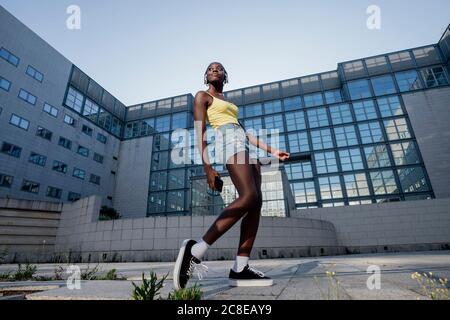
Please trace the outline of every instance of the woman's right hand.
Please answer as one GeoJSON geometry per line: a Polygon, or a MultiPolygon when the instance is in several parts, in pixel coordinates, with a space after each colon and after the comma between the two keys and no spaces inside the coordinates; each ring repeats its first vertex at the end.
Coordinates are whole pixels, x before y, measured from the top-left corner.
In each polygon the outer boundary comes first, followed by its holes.
{"type": "Polygon", "coordinates": [[[216,176],[220,178],[220,176],[218,172],[212,168],[208,168],[206,172],[207,177],[207,181],[210,189],[217,191],[218,191],[215,187],[215,178],[216,176]]]}

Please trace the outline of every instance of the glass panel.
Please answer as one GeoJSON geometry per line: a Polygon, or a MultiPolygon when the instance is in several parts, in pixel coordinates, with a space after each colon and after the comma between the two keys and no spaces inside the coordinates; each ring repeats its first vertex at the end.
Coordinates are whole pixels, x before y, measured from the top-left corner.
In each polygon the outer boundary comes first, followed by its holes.
{"type": "Polygon", "coordinates": [[[334,130],[337,146],[340,147],[356,145],[358,144],[355,127],[353,125],[349,125],[351,126],[339,127],[334,128],[334,130]]]}
{"type": "Polygon", "coordinates": [[[323,105],[323,98],[321,93],[316,93],[312,94],[309,94],[304,96],[304,100],[306,108],[307,107],[311,107],[323,105]]]}
{"type": "Polygon", "coordinates": [[[333,125],[348,123],[353,121],[352,115],[350,109],[350,105],[348,104],[341,104],[336,106],[332,106],[329,108],[332,121],[333,125]]]}
{"type": "Polygon", "coordinates": [[[359,148],[355,148],[351,149],[347,149],[339,150],[339,154],[342,170],[345,171],[359,170],[364,168],[360,150],[359,148]]]}
{"type": "Polygon", "coordinates": [[[368,80],[360,80],[356,81],[348,82],[348,88],[350,95],[351,99],[354,100],[366,98],[371,97],[371,94],[368,80]]]}
{"type": "Polygon", "coordinates": [[[369,169],[373,168],[386,167],[391,165],[386,145],[374,145],[376,146],[365,147],[364,150],[366,157],[367,164],[369,169]]]}
{"type": "Polygon", "coordinates": [[[398,169],[398,174],[401,186],[404,193],[417,192],[425,191],[429,191],[429,187],[425,178],[424,172],[422,167],[411,167],[407,168],[398,169]]]}
{"type": "Polygon", "coordinates": [[[303,111],[295,111],[297,112],[293,112],[285,113],[284,115],[286,120],[287,130],[288,131],[293,131],[306,129],[305,119],[303,111]]]}
{"type": "Polygon", "coordinates": [[[329,152],[315,153],[314,157],[315,159],[316,169],[318,174],[332,173],[338,171],[336,157],[334,150],[329,152]]]}
{"type": "Polygon", "coordinates": [[[289,144],[290,148],[290,152],[295,153],[301,152],[305,152],[309,151],[309,145],[308,136],[307,132],[299,132],[297,133],[289,134],[288,137],[289,144]]]}
{"type": "Polygon", "coordinates": [[[372,100],[364,100],[366,101],[357,102],[353,103],[353,107],[355,115],[357,121],[369,120],[378,118],[377,117],[377,115],[374,103],[372,100]]]}
{"type": "Polygon", "coordinates": [[[385,119],[384,124],[388,138],[388,140],[391,140],[406,139],[411,137],[406,120],[405,118],[397,118],[395,119],[386,120],[385,119]]]}
{"type": "Polygon", "coordinates": [[[358,124],[361,140],[363,144],[380,142],[384,140],[380,125],[378,121],[373,121],[375,122],[364,123],[362,124],[358,124]]]}
{"type": "Polygon", "coordinates": [[[415,164],[420,162],[418,154],[415,145],[413,141],[409,141],[405,142],[392,144],[390,145],[395,163],[397,165],[415,164]]]}
{"type": "Polygon", "coordinates": [[[287,98],[283,100],[284,108],[285,111],[289,111],[296,110],[300,109],[302,106],[302,101],[300,96],[296,96],[296,97],[287,98]]]}
{"type": "Polygon", "coordinates": [[[331,199],[342,198],[343,196],[342,194],[342,190],[339,176],[331,176],[329,177],[322,177],[318,179],[319,183],[320,191],[322,200],[323,199],[331,199]]]}
{"type": "Polygon", "coordinates": [[[360,174],[356,174],[344,175],[344,179],[347,195],[349,197],[353,197],[366,196],[370,195],[370,194],[366,177],[367,176],[363,173],[358,173],[360,174]]]}
{"type": "Polygon", "coordinates": [[[299,182],[291,183],[291,186],[292,190],[295,200],[296,204],[300,204],[316,202],[317,200],[315,188],[314,183],[313,181],[306,181],[304,182],[299,182]]]}
{"type": "Polygon", "coordinates": [[[330,129],[321,129],[323,130],[319,130],[311,131],[311,137],[313,146],[313,150],[317,150],[331,148],[333,147],[333,143],[330,129]]]}
{"type": "Polygon", "coordinates": [[[383,76],[374,78],[371,79],[375,95],[377,96],[396,93],[396,91],[393,79],[391,75],[387,75],[383,76]]]}
{"type": "Polygon", "coordinates": [[[384,171],[380,171],[370,172],[370,175],[375,195],[392,194],[398,192],[397,186],[395,181],[394,172],[391,170],[386,170],[384,171]]]}
{"type": "Polygon", "coordinates": [[[419,89],[422,87],[419,77],[419,76],[416,70],[409,70],[411,71],[399,72],[395,74],[395,75],[400,92],[404,92],[419,89]]]}
{"type": "Polygon", "coordinates": [[[307,110],[308,120],[310,129],[311,128],[315,128],[324,126],[328,126],[329,124],[327,112],[325,108],[320,108],[316,109],[313,109],[307,110]]]}
{"type": "Polygon", "coordinates": [[[382,98],[377,99],[379,109],[382,117],[389,117],[394,116],[401,115],[404,113],[403,112],[399,98],[396,96],[392,96],[394,97],[382,98]]]}

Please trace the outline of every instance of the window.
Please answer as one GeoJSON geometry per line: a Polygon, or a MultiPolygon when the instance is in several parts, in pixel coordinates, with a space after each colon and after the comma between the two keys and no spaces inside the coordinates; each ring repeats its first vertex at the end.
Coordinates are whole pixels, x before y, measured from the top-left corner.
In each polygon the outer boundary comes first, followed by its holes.
{"type": "Polygon", "coordinates": [[[53,161],[52,170],[63,173],[65,174],[67,171],[68,165],[60,161],[56,160],[53,161]]]}
{"type": "Polygon", "coordinates": [[[184,113],[177,113],[173,114],[172,119],[172,130],[175,130],[179,128],[186,128],[187,126],[187,113],[183,112],[184,113]]]}
{"type": "Polygon", "coordinates": [[[425,191],[429,191],[429,187],[425,178],[424,171],[422,167],[410,167],[406,168],[402,168],[397,170],[401,186],[404,193],[419,192],[425,191]]]}
{"type": "Polygon", "coordinates": [[[422,87],[417,71],[413,70],[410,71],[400,72],[395,73],[395,77],[397,81],[397,83],[399,87],[400,92],[404,92],[414,90],[420,89],[422,87]]]}
{"type": "Polygon", "coordinates": [[[98,119],[99,111],[100,107],[92,101],[86,98],[86,99],[83,110],[83,116],[87,117],[87,118],[96,123],[98,119]]]}
{"type": "Polygon", "coordinates": [[[42,73],[37,70],[30,65],[27,67],[26,74],[28,75],[36,80],[40,82],[42,82],[44,77],[42,73]]]}
{"type": "Polygon", "coordinates": [[[335,137],[337,146],[340,147],[356,145],[358,144],[358,142],[356,134],[355,126],[351,125],[343,127],[338,127],[334,128],[335,137]]]}
{"type": "Polygon", "coordinates": [[[35,96],[23,89],[20,89],[19,94],[19,98],[28,103],[35,106],[37,99],[35,96]]]}
{"type": "Polygon", "coordinates": [[[374,102],[371,100],[366,100],[362,101],[353,103],[353,107],[355,115],[357,121],[361,121],[375,119],[377,118],[377,115],[374,102]]]}
{"type": "Polygon", "coordinates": [[[354,81],[348,82],[348,88],[350,95],[351,99],[354,100],[366,98],[371,97],[371,94],[369,86],[369,82],[366,80],[356,80],[358,81],[354,81]]]}
{"type": "Polygon", "coordinates": [[[65,148],[70,150],[72,145],[72,141],[66,138],[62,137],[60,137],[58,142],[58,146],[59,145],[65,148]]]}
{"type": "Polygon", "coordinates": [[[12,114],[9,123],[15,126],[25,130],[28,130],[29,126],[29,121],[25,119],[14,114],[12,114]]]}
{"type": "Polygon", "coordinates": [[[24,179],[21,188],[21,190],[27,192],[38,194],[40,185],[39,183],[27,180],[24,179]]]}
{"type": "Polygon", "coordinates": [[[333,106],[329,108],[332,121],[333,125],[348,123],[353,121],[352,115],[350,109],[350,105],[348,104],[340,104],[342,105],[333,106]]]}
{"type": "Polygon", "coordinates": [[[11,86],[11,82],[2,77],[0,77],[0,88],[6,91],[10,91],[9,90],[11,86]]]}
{"type": "Polygon", "coordinates": [[[149,213],[153,214],[166,212],[166,192],[153,192],[149,194],[148,205],[149,209],[149,213]]]}
{"type": "Polygon", "coordinates": [[[391,165],[391,164],[387,150],[387,146],[385,145],[374,145],[376,146],[366,147],[365,146],[364,150],[366,157],[367,165],[369,169],[374,168],[386,167],[391,165]]]}
{"type": "Polygon", "coordinates": [[[291,163],[285,164],[285,169],[289,180],[303,179],[312,178],[313,176],[312,170],[312,166],[310,161],[305,161],[301,162],[291,163]]]}
{"type": "Polygon", "coordinates": [[[280,132],[284,132],[284,127],[282,115],[276,115],[272,116],[268,116],[264,117],[264,121],[265,127],[268,131],[268,133],[272,133],[273,130],[277,130],[280,132]]]}
{"type": "Polygon", "coordinates": [[[447,77],[444,71],[443,67],[439,66],[438,67],[434,67],[430,68],[422,69],[422,74],[425,80],[425,83],[427,87],[431,87],[450,84],[449,83],[447,77]]]}
{"type": "Polygon", "coordinates": [[[366,196],[370,195],[370,194],[366,177],[367,176],[363,173],[357,173],[359,174],[354,174],[344,175],[344,179],[347,195],[349,197],[353,197],[366,196]]]}
{"type": "Polygon", "coordinates": [[[5,142],[3,142],[1,152],[17,158],[20,158],[21,153],[22,149],[21,147],[5,142]]]}
{"type": "Polygon", "coordinates": [[[104,144],[106,144],[107,140],[107,137],[104,135],[100,133],[98,133],[97,136],[97,140],[104,144]]]}
{"type": "Polygon", "coordinates": [[[399,165],[415,164],[420,162],[418,154],[415,145],[413,141],[406,141],[408,142],[396,143],[390,145],[395,163],[395,164],[401,166],[399,165]]]}
{"type": "Polygon", "coordinates": [[[291,183],[291,186],[292,190],[295,200],[296,204],[302,204],[316,202],[317,200],[315,188],[314,183],[313,181],[306,181],[304,182],[299,182],[291,183]]]}
{"type": "Polygon", "coordinates": [[[331,148],[333,147],[333,143],[330,129],[321,129],[323,130],[319,130],[311,131],[311,136],[313,148],[313,150],[317,150],[331,148]]]}
{"type": "Polygon", "coordinates": [[[394,97],[382,98],[377,99],[379,109],[382,117],[388,117],[393,116],[400,115],[404,114],[398,97],[396,96],[392,96],[394,97]]]}
{"type": "Polygon", "coordinates": [[[381,195],[388,194],[397,193],[397,186],[395,181],[394,172],[391,170],[386,170],[383,171],[370,172],[370,175],[375,195],[381,195]]]}
{"type": "Polygon", "coordinates": [[[322,177],[318,179],[319,183],[320,191],[322,200],[323,199],[332,199],[341,198],[343,197],[342,192],[342,190],[339,176],[330,176],[328,177],[322,177]]]}
{"type": "Polygon", "coordinates": [[[45,166],[47,157],[36,153],[35,152],[31,152],[30,154],[29,161],[30,162],[40,166],[45,166]]]}
{"type": "Polygon", "coordinates": [[[183,169],[179,170],[170,170],[168,173],[168,189],[177,189],[184,188],[185,186],[185,179],[186,181],[185,175],[185,171],[186,170],[183,169]]]}
{"type": "Polygon", "coordinates": [[[99,163],[103,163],[104,160],[104,156],[101,155],[97,153],[94,153],[94,155],[93,160],[99,163]]]}
{"type": "Polygon", "coordinates": [[[329,152],[315,153],[314,158],[315,156],[315,161],[317,173],[320,174],[331,173],[336,172],[338,171],[336,157],[334,150],[329,152]]]}
{"type": "Polygon", "coordinates": [[[69,115],[65,114],[64,118],[64,122],[67,124],[72,125],[70,126],[75,126],[76,122],[74,118],[69,115]]]}
{"type": "Polygon", "coordinates": [[[300,109],[302,106],[302,101],[300,96],[295,96],[297,97],[293,97],[287,98],[283,100],[284,108],[285,111],[292,111],[300,109]]]}
{"type": "Polygon", "coordinates": [[[85,147],[81,146],[78,146],[77,151],[77,153],[85,157],[88,157],[89,155],[89,149],[85,147]]]}
{"type": "Polygon", "coordinates": [[[62,189],[57,188],[49,186],[48,186],[46,194],[47,198],[48,197],[59,199],[61,198],[62,194],[62,189]]]}
{"type": "Polygon", "coordinates": [[[338,151],[342,169],[342,171],[347,171],[360,170],[364,168],[360,150],[359,148],[353,148],[351,149],[346,149],[340,150],[338,151]]]}
{"type": "Polygon", "coordinates": [[[79,113],[81,113],[81,111],[83,104],[84,96],[79,92],[71,87],[70,87],[68,91],[65,103],[65,105],[79,113]]]}
{"type": "Polygon", "coordinates": [[[90,136],[92,136],[93,132],[93,129],[86,125],[83,125],[82,128],[82,132],[87,135],[90,136]]]}
{"type": "Polygon", "coordinates": [[[94,184],[100,185],[100,179],[101,177],[97,175],[93,174],[90,174],[90,179],[89,181],[94,184]]]}
{"type": "Polygon", "coordinates": [[[303,111],[294,111],[296,112],[292,112],[286,113],[284,115],[286,120],[287,130],[288,131],[293,131],[306,129],[305,119],[303,111]]]}
{"type": "Polygon", "coordinates": [[[275,100],[277,101],[265,102],[264,105],[264,110],[265,114],[269,114],[274,113],[281,112],[281,101],[279,100],[275,100]]]}
{"type": "Polygon", "coordinates": [[[81,194],[73,192],[69,192],[68,195],[68,196],[67,200],[73,202],[80,199],[81,198],[81,194]]]}
{"type": "Polygon", "coordinates": [[[167,189],[167,171],[162,171],[158,172],[152,172],[150,180],[150,190],[153,191],[163,191],[167,189]]]}
{"type": "Polygon", "coordinates": [[[394,118],[396,119],[385,120],[384,123],[388,140],[391,140],[406,139],[411,137],[406,120],[405,118],[394,118]]]}
{"type": "Polygon", "coordinates": [[[83,170],[78,168],[74,168],[73,173],[73,177],[74,177],[84,180],[85,178],[86,172],[83,170]]]}
{"type": "Polygon", "coordinates": [[[36,135],[45,139],[51,141],[52,137],[52,132],[42,127],[38,126],[37,128],[36,135]]]}
{"type": "Polygon", "coordinates": [[[338,88],[337,90],[333,90],[327,91],[323,94],[325,94],[326,103],[329,104],[342,102],[343,100],[341,92],[338,88]]]}
{"type": "Polygon", "coordinates": [[[44,103],[43,110],[44,111],[54,117],[57,117],[58,113],[58,109],[52,106],[47,103],[44,103]]]}
{"type": "Polygon", "coordinates": [[[252,129],[254,130],[254,134],[259,134],[261,129],[263,128],[262,123],[262,119],[260,118],[253,118],[251,119],[245,119],[244,122],[244,126],[246,130],[250,130],[252,129]]]}
{"type": "Polygon", "coordinates": [[[329,124],[327,112],[325,108],[320,108],[316,109],[313,109],[307,110],[307,113],[309,125],[310,128],[315,128],[324,126],[328,126],[329,124]]]}
{"type": "Polygon", "coordinates": [[[19,63],[20,59],[4,48],[2,47],[0,50],[0,57],[2,58],[14,66],[17,67],[19,63]]]}
{"type": "Polygon", "coordinates": [[[151,170],[163,170],[167,169],[167,168],[169,157],[167,150],[162,152],[157,152],[153,153],[152,158],[153,156],[152,161],[151,170]]]}
{"type": "Polygon", "coordinates": [[[262,105],[259,103],[255,104],[253,104],[245,106],[245,117],[249,117],[258,116],[262,115],[262,105]]]}
{"type": "Polygon", "coordinates": [[[13,181],[13,177],[5,174],[0,174],[0,187],[10,188],[12,185],[13,181]]]}
{"type": "Polygon", "coordinates": [[[304,96],[305,106],[307,107],[311,107],[323,105],[323,101],[322,94],[320,93],[317,93],[313,94],[309,94],[304,96]]]}
{"type": "Polygon", "coordinates": [[[299,132],[297,133],[289,134],[288,137],[289,144],[290,148],[290,152],[294,153],[305,152],[309,151],[309,141],[307,132],[299,132]]]}
{"type": "Polygon", "coordinates": [[[359,132],[360,132],[361,140],[363,144],[380,142],[384,140],[380,125],[378,121],[374,121],[376,122],[371,122],[362,124],[358,124],[359,132]]]}
{"type": "Polygon", "coordinates": [[[372,84],[375,95],[378,96],[396,93],[396,90],[393,79],[391,75],[387,75],[383,76],[377,77],[371,79],[372,84]]]}
{"type": "Polygon", "coordinates": [[[161,132],[170,131],[170,115],[165,115],[167,116],[162,116],[157,118],[155,125],[156,128],[155,128],[157,132],[161,132]]]}

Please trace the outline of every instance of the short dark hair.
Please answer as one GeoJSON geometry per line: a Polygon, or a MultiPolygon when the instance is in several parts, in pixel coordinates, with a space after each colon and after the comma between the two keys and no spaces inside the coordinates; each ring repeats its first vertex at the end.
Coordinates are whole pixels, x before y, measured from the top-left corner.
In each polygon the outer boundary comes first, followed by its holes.
{"type": "Polygon", "coordinates": [[[224,71],[224,79],[223,83],[225,84],[228,83],[228,74],[226,70],[222,64],[223,63],[217,62],[211,62],[206,69],[206,70],[204,74],[204,82],[207,86],[208,82],[207,77],[207,73],[209,68],[212,64],[216,63],[221,65],[224,71]]]}

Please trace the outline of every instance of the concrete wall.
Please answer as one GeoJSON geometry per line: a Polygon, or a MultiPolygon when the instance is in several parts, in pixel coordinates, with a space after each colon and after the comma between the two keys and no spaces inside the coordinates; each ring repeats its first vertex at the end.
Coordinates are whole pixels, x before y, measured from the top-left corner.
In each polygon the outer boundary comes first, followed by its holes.
{"type": "MultiPolygon", "coordinates": [[[[216,218],[212,216],[151,217],[110,221],[96,221],[100,207],[100,199],[95,195],[70,204],[64,203],[55,249],[55,255],[64,258],[70,255],[71,259],[78,259],[95,261],[104,259],[108,261],[175,261],[181,242],[187,238],[199,239],[216,218]]],[[[262,217],[257,239],[252,254],[252,258],[296,257],[303,256],[334,254],[339,253],[333,225],[327,222],[311,219],[262,217]]],[[[205,256],[205,260],[234,259],[236,254],[239,240],[239,222],[231,229],[210,248],[205,256]]]]}
{"type": "Polygon", "coordinates": [[[406,108],[426,167],[436,198],[449,198],[450,196],[450,106],[450,87],[444,87],[442,88],[432,89],[425,91],[419,91],[402,95],[404,102],[406,108]]]}
{"type": "Polygon", "coordinates": [[[0,261],[11,262],[45,262],[51,260],[53,256],[55,242],[62,204],[58,203],[0,198],[0,261]]]}
{"type": "Polygon", "coordinates": [[[293,213],[299,217],[307,217],[331,222],[336,230],[339,246],[347,247],[347,252],[360,252],[399,251],[430,249],[450,248],[450,199],[434,199],[430,200],[423,200],[383,203],[340,207],[297,210],[293,213]]]}
{"type": "Polygon", "coordinates": [[[116,184],[113,200],[113,207],[125,218],[145,217],[147,213],[148,194],[150,178],[150,172],[152,156],[152,149],[153,137],[149,136],[136,139],[122,141],[120,144],[119,159],[116,184]]]}

